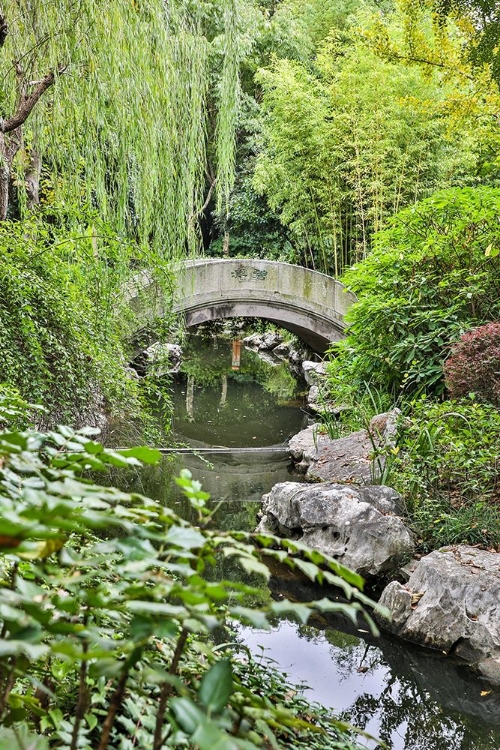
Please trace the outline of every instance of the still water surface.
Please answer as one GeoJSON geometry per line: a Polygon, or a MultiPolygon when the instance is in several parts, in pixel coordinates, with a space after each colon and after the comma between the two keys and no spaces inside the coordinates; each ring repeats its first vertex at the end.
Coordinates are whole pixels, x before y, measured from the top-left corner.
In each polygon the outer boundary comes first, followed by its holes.
{"type": "MultiPolygon", "coordinates": [[[[384,636],[376,640],[333,619],[323,619],[312,627],[283,620],[269,633],[241,627],[238,637],[256,654],[264,654],[274,660],[293,682],[307,684],[309,697],[335,709],[347,720],[383,739],[392,750],[500,750],[500,694],[442,655],[421,650],[384,636]]],[[[185,351],[186,358],[174,385],[174,428],[177,438],[189,445],[221,445],[229,447],[277,445],[302,428],[304,420],[300,396],[301,385],[292,378],[285,365],[274,367],[261,361],[255,353],[242,350],[240,371],[231,371],[231,343],[226,340],[191,336],[185,351]]],[[[144,491],[194,521],[190,508],[174,487],[172,478],[182,467],[189,468],[215,501],[224,500],[215,517],[215,526],[224,529],[252,529],[255,525],[261,496],[277,482],[297,480],[288,473],[288,459],[260,451],[254,454],[210,456],[210,463],[191,455],[183,455],[146,471],[142,479],[144,491]]],[[[271,596],[311,597],[316,595],[287,573],[277,572],[270,581],[271,596]]],[[[367,747],[379,747],[375,741],[367,747]]]]}

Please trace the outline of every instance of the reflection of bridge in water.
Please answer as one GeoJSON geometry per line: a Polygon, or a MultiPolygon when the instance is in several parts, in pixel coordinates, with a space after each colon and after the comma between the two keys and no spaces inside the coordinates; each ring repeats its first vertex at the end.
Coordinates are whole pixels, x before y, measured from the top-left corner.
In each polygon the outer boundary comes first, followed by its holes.
{"type": "MultiPolygon", "coordinates": [[[[219,259],[206,258],[184,262],[176,269],[177,287],[173,310],[184,315],[187,327],[222,318],[243,317],[264,318],[296,334],[316,351],[324,351],[330,342],[339,341],[344,335],[344,314],[355,298],[341,283],[322,273],[285,263],[254,259],[219,259]]],[[[136,303],[132,294],[130,301],[141,314],[143,304],[147,306],[148,278],[144,277],[141,283],[141,294],[136,303]]],[[[161,303],[156,299],[154,315],[162,315],[161,303]]]]}
{"type": "Polygon", "coordinates": [[[190,440],[191,446],[185,450],[173,449],[173,453],[181,453],[179,467],[189,469],[196,478],[201,481],[204,491],[209,492],[213,500],[218,500],[260,503],[263,494],[276,484],[280,482],[290,481],[291,477],[288,470],[291,459],[287,446],[251,447],[247,449],[235,448],[226,449],[210,447],[200,442],[190,440]]]}

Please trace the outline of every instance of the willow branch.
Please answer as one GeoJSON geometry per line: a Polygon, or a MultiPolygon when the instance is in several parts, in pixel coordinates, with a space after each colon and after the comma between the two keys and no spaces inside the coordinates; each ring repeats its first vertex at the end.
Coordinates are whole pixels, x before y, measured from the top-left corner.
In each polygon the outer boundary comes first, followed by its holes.
{"type": "MultiPolygon", "coordinates": [[[[55,83],[56,75],[52,70],[47,76],[37,83],[35,88],[30,95],[23,98],[19,105],[17,112],[11,117],[2,122],[1,129],[3,133],[11,132],[23,125],[42,96],[55,83]]],[[[58,71],[59,76],[66,71],[67,66],[63,66],[58,71]]]]}
{"type": "Polygon", "coordinates": [[[206,199],[203,205],[199,210],[192,213],[189,219],[189,223],[193,221],[199,216],[201,216],[208,207],[209,204],[212,197],[213,191],[215,187],[217,182],[216,176],[211,183],[206,199]]]}

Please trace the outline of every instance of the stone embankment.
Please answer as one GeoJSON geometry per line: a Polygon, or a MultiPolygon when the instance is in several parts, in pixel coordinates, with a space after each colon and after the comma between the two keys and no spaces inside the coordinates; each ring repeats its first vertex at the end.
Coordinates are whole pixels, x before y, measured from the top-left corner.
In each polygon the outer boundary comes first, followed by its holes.
{"type": "MultiPolygon", "coordinates": [[[[331,439],[318,424],[311,425],[290,439],[290,450],[297,471],[305,475],[306,483],[288,482],[277,484],[262,499],[262,516],[258,529],[298,540],[333,557],[346,566],[371,579],[393,579],[383,590],[380,602],[391,614],[391,619],[379,621],[383,628],[408,641],[443,652],[471,667],[492,685],[500,685],[500,553],[459,545],[438,550],[415,560],[415,538],[403,520],[404,504],[394,489],[379,485],[384,471],[385,454],[395,445],[399,412],[396,410],[373,418],[367,428],[337,439],[331,439]]],[[[303,377],[310,386],[309,407],[312,411],[338,413],[338,409],[323,396],[324,364],[305,360],[302,364],[303,377]]]]}
{"type": "Polygon", "coordinates": [[[375,416],[367,428],[338,439],[330,439],[320,424],[313,424],[291,438],[289,446],[297,471],[306,475],[307,481],[321,481],[366,484],[373,484],[380,481],[385,463],[384,451],[392,446],[396,437],[398,410],[375,416]]]}

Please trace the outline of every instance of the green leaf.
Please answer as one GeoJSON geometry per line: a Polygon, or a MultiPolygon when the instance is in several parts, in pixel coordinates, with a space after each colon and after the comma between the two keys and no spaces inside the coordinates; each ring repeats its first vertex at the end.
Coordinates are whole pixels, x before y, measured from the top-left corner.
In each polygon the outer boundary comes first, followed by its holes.
{"type": "Polygon", "coordinates": [[[231,662],[226,658],[215,663],[204,676],[201,682],[199,693],[199,697],[202,704],[211,712],[220,713],[227,704],[232,691],[233,682],[231,662]]]}
{"type": "Polygon", "coordinates": [[[224,732],[214,723],[209,721],[204,721],[197,729],[191,738],[193,743],[202,750],[239,750],[239,744],[224,732]]]}
{"type": "Polygon", "coordinates": [[[485,256],[493,258],[497,257],[500,253],[500,247],[493,247],[492,243],[490,243],[486,249],[485,252],[485,256]]]}
{"type": "Polygon", "coordinates": [[[319,570],[318,566],[313,563],[309,562],[299,559],[294,559],[293,562],[295,566],[304,573],[310,580],[314,582],[318,576],[319,570]]]}
{"type": "Polygon", "coordinates": [[[269,630],[270,626],[265,613],[260,611],[240,606],[230,607],[230,613],[241,621],[250,623],[254,628],[269,630]]]}
{"type": "Polygon", "coordinates": [[[206,717],[205,715],[189,698],[179,697],[172,700],[170,704],[175,717],[180,726],[188,735],[192,735],[201,724],[205,721],[206,717]]]}
{"type": "Polygon", "coordinates": [[[267,582],[270,578],[270,573],[269,569],[265,564],[258,560],[252,555],[247,557],[246,555],[239,557],[239,561],[243,568],[249,573],[255,573],[264,577],[267,582]]]}
{"type": "Polygon", "coordinates": [[[197,548],[203,547],[205,543],[205,537],[200,532],[195,529],[188,527],[172,526],[168,532],[165,541],[170,544],[189,550],[197,548]]]}
{"type": "Polygon", "coordinates": [[[98,719],[97,718],[94,714],[88,713],[86,714],[85,715],[85,719],[89,728],[91,731],[96,727],[98,723],[98,719]]]}
{"type": "Polygon", "coordinates": [[[310,608],[305,605],[287,600],[283,600],[278,602],[273,602],[271,606],[272,611],[277,614],[282,614],[286,613],[295,615],[303,624],[306,624],[311,614],[310,608]]]}
{"type": "Polygon", "coordinates": [[[162,460],[162,455],[160,451],[144,446],[140,446],[131,448],[118,450],[118,453],[127,458],[134,458],[145,464],[153,465],[158,463],[162,460]]]}
{"type": "Polygon", "coordinates": [[[0,658],[6,656],[17,656],[24,655],[31,661],[35,661],[41,658],[47,654],[49,650],[48,646],[41,644],[34,644],[26,641],[16,640],[4,640],[0,642],[0,658]]]}

